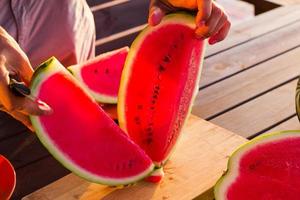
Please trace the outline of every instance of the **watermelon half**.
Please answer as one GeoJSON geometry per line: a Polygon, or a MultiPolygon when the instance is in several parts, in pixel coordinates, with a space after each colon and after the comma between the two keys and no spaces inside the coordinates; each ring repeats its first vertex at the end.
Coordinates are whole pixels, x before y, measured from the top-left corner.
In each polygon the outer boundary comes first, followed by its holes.
{"type": "Polygon", "coordinates": [[[145,28],[136,39],[130,48],[122,74],[119,92],[118,111],[118,117],[121,128],[125,130],[136,143],[142,147],[151,158],[157,166],[161,166],[167,159],[190,112],[193,100],[198,90],[198,86],[201,70],[204,48],[204,41],[195,38],[195,20],[193,16],[183,13],[177,13],[166,16],[158,26],[145,28]]]}
{"type": "Polygon", "coordinates": [[[84,63],[68,67],[68,68],[76,79],[80,81],[85,89],[94,97],[96,101],[103,103],[116,104],[118,94],[121,75],[124,65],[126,57],[130,48],[124,47],[110,52],[108,52],[100,55],[84,63]]]}
{"type": "Polygon", "coordinates": [[[227,172],[221,178],[216,185],[214,190],[216,200],[298,200],[300,197],[300,130],[295,131],[287,131],[261,136],[249,142],[241,147],[233,154],[229,160],[227,172]]]}
{"type": "Polygon", "coordinates": [[[32,95],[47,103],[53,110],[53,114],[46,116],[30,116],[33,125],[40,140],[53,156],[67,168],[78,175],[90,181],[110,185],[118,185],[129,184],[145,177],[153,170],[154,166],[149,158],[141,148],[129,139],[129,138],[100,107],[75,79],[55,58],[51,58],[40,66],[34,75],[31,85],[32,95]]]}

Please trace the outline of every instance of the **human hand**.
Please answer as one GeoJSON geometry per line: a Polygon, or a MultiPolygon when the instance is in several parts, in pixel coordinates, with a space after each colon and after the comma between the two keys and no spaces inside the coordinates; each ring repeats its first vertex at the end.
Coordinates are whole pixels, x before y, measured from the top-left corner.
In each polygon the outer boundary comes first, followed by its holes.
{"type": "Polygon", "coordinates": [[[15,76],[21,79],[24,83],[28,84],[30,81],[33,74],[33,70],[27,57],[13,38],[0,26],[0,110],[4,111],[23,123],[25,125],[33,131],[28,115],[45,115],[51,113],[51,108],[43,102],[38,100],[34,100],[24,97],[18,97],[13,94],[9,88],[10,76],[15,76]]]}
{"type": "Polygon", "coordinates": [[[197,11],[196,22],[196,34],[200,39],[204,39],[209,38],[209,44],[214,44],[221,41],[225,39],[230,29],[231,24],[226,13],[218,4],[211,0],[177,0],[177,2],[181,2],[183,4],[175,4],[176,0],[151,0],[150,6],[149,13],[148,23],[153,26],[159,24],[162,19],[166,14],[184,9],[195,10],[197,11]]]}

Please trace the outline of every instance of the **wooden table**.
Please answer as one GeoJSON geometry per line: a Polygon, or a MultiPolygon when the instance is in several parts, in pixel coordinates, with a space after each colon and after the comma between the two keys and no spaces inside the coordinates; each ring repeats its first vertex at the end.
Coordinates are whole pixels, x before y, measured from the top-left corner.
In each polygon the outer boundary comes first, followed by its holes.
{"type": "MultiPolygon", "coordinates": [[[[192,191],[191,194],[201,193],[213,186],[215,180],[225,168],[226,158],[235,147],[245,141],[231,132],[236,133],[245,138],[251,138],[269,131],[300,128],[295,112],[294,99],[296,83],[300,70],[300,6],[282,7],[258,16],[254,19],[241,24],[233,28],[227,40],[214,46],[209,47],[206,53],[203,73],[198,96],[192,113],[210,122],[192,118],[186,132],[191,134],[193,127],[203,127],[205,131],[199,132],[199,143],[203,142],[209,146],[204,146],[208,154],[208,160],[201,158],[207,173],[211,172],[213,178],[202,179],[198,175],[195,181],[207,183],[192,191]],[[208,164],[215,158],[219,163],[214,167],[208,164]],[[211,148],[217,148],[210,152],[211,148]]],[[[0,113],[0,153],[6,156],[12,161],[17,173],[17,187],[12,199],[18,199],[66,175],[70,172],[64,168],[48,154],[34,135],[29,133],[22,125],[13,120],[4,113],[0,113]]],[[[93,7],[96,24],[111,24],[106,30],[97,30],[97,53],[103,52],[130,44],[139,31],[143,28],[146,21],[148,0],[117,0],[113,1],[103,0],[95,0],[89,2],[93,7]],[[131,9],[136,12],[125,12],[131,9]],[[122,17],[115,13],[123,13],[122,17]]],[[[66,179],[60,180],[55,184],[41,190],[48,195],[53,191],[66,192],[63,187],[59,187],[63,180],[71,180],[79,187],[80,191],[71,190],[78,195],[87,188],[88,184],[77,178],[69,175],[66,179]]],[[[36,193],[27,197],[26,199],[42,199],[36,193]]],[[[178,149],[174,154],[174,163],[181,153],[178,149]]],[[[112,197],[117,193],[112,191],[112,197]]],[[[163,194],[158,191],[157,195],[163,194]]],[[[198,136],[192,134],[193,138],[198,136]]]]}

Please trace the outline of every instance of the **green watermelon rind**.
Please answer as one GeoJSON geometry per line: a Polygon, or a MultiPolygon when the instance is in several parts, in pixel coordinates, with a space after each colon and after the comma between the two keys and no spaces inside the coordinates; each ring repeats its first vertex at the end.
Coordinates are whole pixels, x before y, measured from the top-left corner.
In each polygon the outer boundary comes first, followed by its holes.
{"type": "Polygon", "coordinates": [[[225,195],[226,192],[228,187],[236,180],[239,175],[238,171],[239,163],[244,154],[250,151],[251,151],[254,146],[266,144],[266,143],[278,141],[282,139],[292,138],[296,137],[300,137],[300,130],[287,130],[285,131],[280,131],[272,133],[265,134],[261,136],[259,136],[252,140],[242,145],[233,152],[228,161],[227,168],[227,169],[223,174],[219,180],[217,182],[214,187],[214,191],[215,199],[218,200],[226,200],[225,195]]]}
{"type": "MultiPolygon", "coordinates": [[[[79,167],[74,163],[65,155],[60,152],[55,146],[55,145],[49,137],[48,138],[46,132],[44,129],[37,116],[30,116],[30,120],[35,128],[36,134],[41,142],[51,154],[56,159],[65,167],[80,177],[92,182],[102,184],[114,186],[128,185],[136,182],[150,175],[154,169],[154,165],[152,164],[144,171],[141,173],[131,177],[119,179],[115,179],[102,177],[91,173],[79,167]]],[[[66,76],[73,80],[77,83],[76,79],[69,74],[67,70],[58,70],[53,66],[57,65],[61,65],[57,60],[53,57],[48,60],[42,64],[40,66],[34,74],[30,87],[32,92],[32,96],[37,96],[40,86],[42,82],[55,73],[59,73],[66,74],[66,76]]],[[[93,99],[88,93],[87,91],[84,92],[93,99]]]]}
{"type": "Polygon", "coordinates": [[[300,121],[300,77],[297,84],[296,92],[295,101],[295,103],[297,116],[299,121],[300,121]]]}
{"type": "MultiPolygon", "coordinates": [[[[183,12],[178,12],[165,16],[160,24],[154,27],[147,26],[137,37],[133,42],[130,48],[130,50],[127,56],[124,67],[120,83],[120,87],[118,97],[118,104],[117,108],[118,114],[119,125],[127,134],[125,115],[124,116],[125,110],[125,95],[124,95],[130,76],[128,76],[132,70],[132,63],[136,54],[140,47],[143,41],[148,35],[166,25],[175,24],[181,24],[189,27],[193,29],[196,27],[195,22],[195,17],[189,13],[183,12]]],[[[194,101],[198,92],[198,87],[195,87],[191,100],[191,104],[188,109],[188,114],[183,124],[182,128],[184,128],[190,116],[193,104],[194,101]]],[[[170,156],[174,152],[176,144],[174,147],[166,158],[160,163],[153,162],[158,167],[160,167],[166,163],[170,156]]],[[[201,67],[197,76],[196,85],[199,85],[202,70],[202,66],[198,66],[201,67]]],[[[205,52],[205,44],[202,51],[205,52]]],[[[201,59],[205,56],[203,52],[201,59]]],[[[199,64],[202,65],[202,63],[199,64]]],[[[177,140],[178,141],[179,137],[177,140]]]]}
{"type": "MultiPolygon", "coordinates": [[[[81,75],[82,66],[78,65],[74,65],[67,68],[71,73],[81,84],[94,98],[98,103],[117,104],[118,98],[117,96],[113,96],[109,95],[101,94],[88,87],[85,83],[84,85],[84,81],[81,75]]],[[[122,47],[122,48],[114,50],[110,52],[104,53],[100,55],[99,54],[99,58],[108,57],[106,56],[112,55],[117,51],[124,50],[122,49],[127,49],[129,52],[129,47],[122,47]]]]}

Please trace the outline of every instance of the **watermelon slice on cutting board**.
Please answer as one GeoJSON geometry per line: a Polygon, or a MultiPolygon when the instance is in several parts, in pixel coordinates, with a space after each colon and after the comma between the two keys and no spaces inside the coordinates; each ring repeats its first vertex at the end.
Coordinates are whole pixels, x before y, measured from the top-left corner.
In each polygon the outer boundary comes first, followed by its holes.
{"type": "Polygon", "coordinates": [[[124,47],[119,49],[99,55],[95,58],[91,59],[84,63],[68,67],[68,71],[69,69],[73,75],[82,85],[94,98],[97,102],[101,103],[116,104],[118,94],[121,75],[124,65],[126,57],[130,48],[124,47]]]}
{"type": "Polygon", "coordinates": [[[129,138],[100,107],[96,102],[76,80],[55,58],[51,58],[40,66],[34,74],[31,86],[32,95],[45,102],[53,109],[53,114],[46,116],[30,116],[31,121],[40,140],[53,156],[67,168],[76,174],[90,181],[110,185],[123,185],[135,182],[145,177],[153,170],[154,166],[151,160],[143,150],[133,142],[129,138]]]}
{"type": "Polygon", "coordinates": [[[217,183],[214,190],[216,200],[300,200],[300,129],[296,131],[285,131],[261,136],[240,147],[229,159],[227,172],[225,173],[217,183]]]}
{"type": "Polygon", "coordinates": [[[161,167],[168,158],[188,117],[191,110],[192,104],[198,90],[198,86],[201,72],[204,52],[204,41],[196,38],[195,33],[195,20],[193,16],[183,13],[177,13],[166,16],[159,25],[154,27],[148,26],[137,37],[130,48],[122,74],[119,92],[118,107],[118,117],[120,126],[132,139],[136,143],[146,151],[157,167],[161,167]]]}

